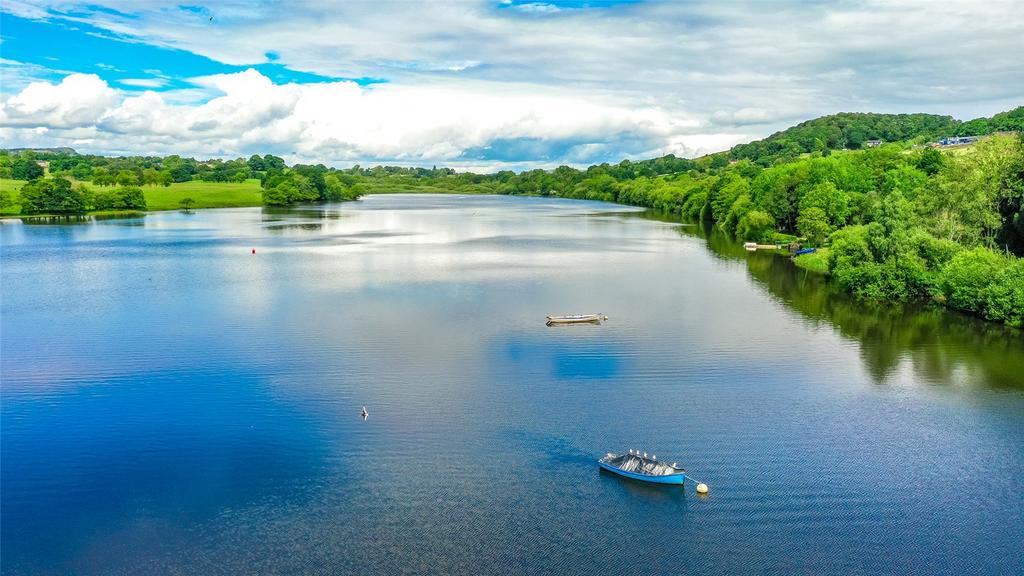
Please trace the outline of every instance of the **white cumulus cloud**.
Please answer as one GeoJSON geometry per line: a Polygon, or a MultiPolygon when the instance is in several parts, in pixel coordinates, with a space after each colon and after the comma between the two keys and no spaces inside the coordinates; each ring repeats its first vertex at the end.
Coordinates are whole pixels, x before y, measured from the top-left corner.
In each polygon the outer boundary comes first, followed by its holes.
{"type": "MultiPolygon", "coordinates": [[[[0,102],[0,123],[8,134],[39,144],[42,136],[29,129],[46,126],[45,140],[57,146],[86,142],[93,148],[120,153],[125,147],[138,152],[231,155],[274,151],[298,160],[349,163],[370,160],[422,163],[439,161],[480,164],[480,158],[466,156],[467,152],[487,149],[491,143],[521,140],[562,145],[568,158],[599,149],[609,152],[608,137],[643,143],[641,153],[694,152],[679,136],[693,130],[700,124],[652,105],[623,105],[580,91],[488,82],[430,83],[415,86],[386,84],[365,86],[349,81],[278,85],[255,70],[190,79],[213,96],[200,103],[175,101],[175,92],[120,93],[94,75],[72,74],[56,84],[36,82],[0,102]]],[[[626,154],[612,146],[610,153],[626,154]]]]}
{"type": "Polygon", "coordinates": [[[17,94],[0,100],[0,126],[40,128],[41,127],[62,129],[93,125],[98,118],[118,102],[117,92],[109,87],[99,76],[91,74],[70,74],[57,84],[45,82],[32,82],[17,94]]]}

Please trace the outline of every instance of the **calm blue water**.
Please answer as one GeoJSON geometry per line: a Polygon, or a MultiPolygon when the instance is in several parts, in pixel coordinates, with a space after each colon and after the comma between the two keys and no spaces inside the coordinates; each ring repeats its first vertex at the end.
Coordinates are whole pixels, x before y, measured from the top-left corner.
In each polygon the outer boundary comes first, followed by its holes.
{"type": "Polygon", "coordinates": [[[562,574],[1024,574],[1024,341],[1019,333],[937,310],[873,310],[834,295],[778,258],[732,253],[699,233],[610,204],[523,198],[395,195],[321,209],[271,213],[254,209],[149,214],[144,218],[63,226],[0,224],[2,263],[0,506],[3,574],[288,574],[307,573],[562,574]],[[711,494],[634,484],[597,471],[597,456],[634,447],[680,462],[711,487],[711,494]],[[544,327],[546,313],[608,313],[603,326],[544,327]]]}

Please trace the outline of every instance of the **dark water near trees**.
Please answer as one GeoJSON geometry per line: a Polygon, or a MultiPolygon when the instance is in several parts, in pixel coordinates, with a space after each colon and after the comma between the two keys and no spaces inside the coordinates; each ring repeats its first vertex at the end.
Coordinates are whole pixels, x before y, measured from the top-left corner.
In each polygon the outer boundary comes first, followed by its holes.
{"type": "Polygon", "coordinates": [[[1011,574],[1024,572],[1024,338],[1019,332],[938,309],[864,305],[830,293],[817,277],[793,270],[787,260],[746,252],[712,233],[643,217],[625,207],[597,203],[502,197],[377,196],[327,209],[268,213],[255,209],[153,214],[140,219],[57,226],[2,224],[2,415],[2,561],[4,574],[508,573],[701,574],[1011,574]],[[684,463],[712,492],[640,486],[597,471],[596,457],[633,447],[684,463]],[[612,318],[603,326],[544,327],[545,314],[603,312],[612,318]]]}

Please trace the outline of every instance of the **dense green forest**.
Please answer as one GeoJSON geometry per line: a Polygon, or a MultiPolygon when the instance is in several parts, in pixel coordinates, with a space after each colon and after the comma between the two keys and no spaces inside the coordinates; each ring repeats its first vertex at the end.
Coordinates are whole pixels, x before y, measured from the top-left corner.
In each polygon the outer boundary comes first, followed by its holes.
{"type": "Polygon", "coordinates": [[[113,208],[146,208],[139,185],[160,186],[183,181],[240,182],[252,177],[261,179],[264,204],[275,205],[353,199],[364,193],[405,192],[445,192],[544,195],[615,202],[648,207],[676,218],[707,221],[739,240],[786,242],[795,240],[820,249],[814,261],[840,289],[871,300],[931,299],[972,314],[1019,327],[1024,323],[1024,197],[1024,108],[966,122],[935,115],[838,114],[808,121],[761,140],[693,160],[669,156],[648,160],[596,165],[581,171],[564,165],[553,170],[503,171],[491,174],[458,173],[448,168],[377,167],[337,169],[319,165],[286,165],[281,157],[255,155],[247,159],[198,161],[180,156],[111,158],[75,154],[67,151],[0,153],[0,177],[30,180],[21,190],[22,213],[64,213],[113,208]],[[935,147],[934,140],[950,136],[984,136],[969,146],[935,147]],[[46,162],[51,177],[44,178],[39,162],[46,162]]]}
{"type": "Polygon", "coordinates": [[[994,133],[1024,130],[1024,106],[1013,110],[997,114],[990,118],[981,118],[962,122],[951,117],[925,114],[898,114],[842,113],[806,121],[762,140],[735,146],[726,154],[732,160],[747,159],[766,167],[782,161],[793,160],[806,153],[848,149],[862,149],[867,143],[907,142],[911,144],[921,144],[952,136],[981,136],[994,133]]]}

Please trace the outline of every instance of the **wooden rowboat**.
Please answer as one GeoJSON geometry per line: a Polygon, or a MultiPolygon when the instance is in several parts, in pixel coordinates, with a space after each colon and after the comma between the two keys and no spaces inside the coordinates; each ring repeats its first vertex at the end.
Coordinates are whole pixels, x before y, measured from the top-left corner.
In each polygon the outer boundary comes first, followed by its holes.
{"type": "Polygon", "coordinates": [[[608,318],[602,314],[596,314],[572,315],[547,316],[547,325],[558,324],[591,323],[595,323],[599,324],[602,320],[606,320],[608,318]]]}
{"type": "Polygon", "coordinates": [[[642,454],[638,451],[631,451],[627,454],[621,455],[610,453],[599,459],[598,463],[601,468],[608,471],[627,478],[640,481],[660,484],[683,485],[686,479],[685,470],[674,463],[670,464],[657,460],[656,456],[648,457],[646,453],[642,454]]]}

